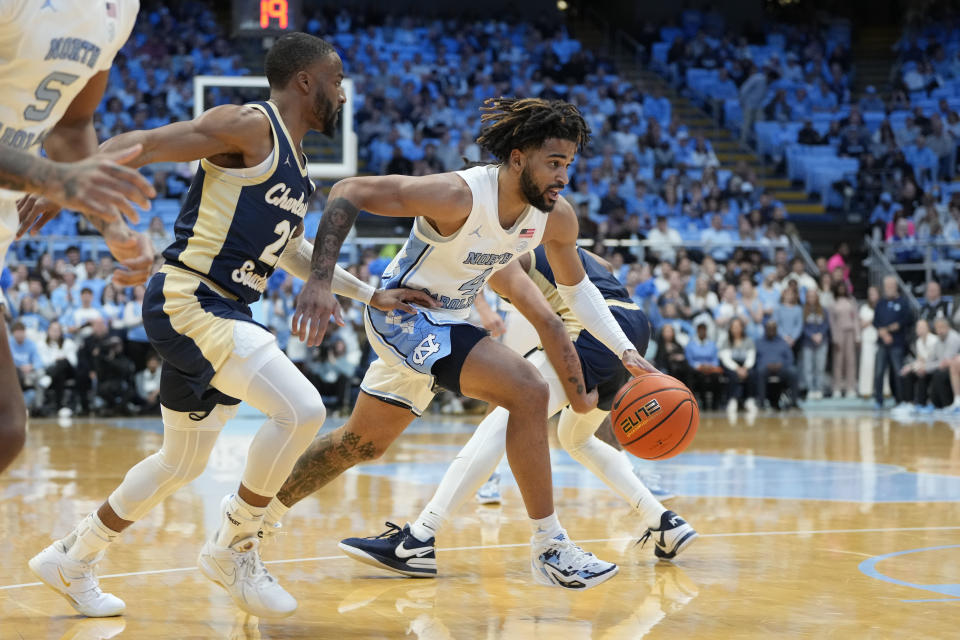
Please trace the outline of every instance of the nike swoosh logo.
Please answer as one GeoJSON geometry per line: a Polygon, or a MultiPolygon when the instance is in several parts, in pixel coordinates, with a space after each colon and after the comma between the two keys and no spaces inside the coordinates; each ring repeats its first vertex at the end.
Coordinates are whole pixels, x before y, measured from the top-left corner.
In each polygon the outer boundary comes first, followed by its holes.
{"type": "Polygon", "coordinates": [[[400,542],[395,549],[395,554],[402,559],[407,559],[413,557],[420,557],[429,553],[431,548],[426,548],[409,550],[405,548],[403,542],[400,542]]]}
{"type": "Polygon", "coordinates": [[[64,585],[69,588],[70,587],[72,583],[66,580],[60,568],[58,566],[58,573],[61,580],[64,585]]]}
{"type": "Polygon", "coordinates": [[[227,580],[223,580],[227,586],[231,586],[236,580],[236,571],[235,567],[231,567],[228,573],[219,562],[215,558],[210,557],[212,564],[217,568],[219,573],[227,580]]]}

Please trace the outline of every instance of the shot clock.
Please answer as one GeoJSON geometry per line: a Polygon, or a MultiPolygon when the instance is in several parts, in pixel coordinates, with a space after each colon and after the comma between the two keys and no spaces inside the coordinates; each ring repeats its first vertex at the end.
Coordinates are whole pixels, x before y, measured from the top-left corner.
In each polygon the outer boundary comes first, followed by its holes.
{"type": "Polygon", "coordinates": [[[254,37],[273,36],[300,30],[301,24],[301,0],[233,0],[232,4],[233,14],[233,32],[235,36],[250,36],[254,37]]]}

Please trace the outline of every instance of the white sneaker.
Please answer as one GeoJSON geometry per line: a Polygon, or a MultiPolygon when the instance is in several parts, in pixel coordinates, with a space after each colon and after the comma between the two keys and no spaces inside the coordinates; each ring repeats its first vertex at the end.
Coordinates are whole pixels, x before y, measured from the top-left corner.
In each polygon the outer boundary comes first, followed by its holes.
{"type": "Polygon", "coordinates": [[[569,540],[565,532],[553,537],[538,542],[535,537],[531,540],[532,546],[531,568],[534,580],[540,584],[571,589],[585,589],[593,587],[615,576],[619,569],[617,565],[597,559],[593,554],[585,551],[569,540]]]}
{"type": "Polygon", "coordinates": [[[108,617],[121,615],[125,609],[125,602],[109,593],[102,593],[95,571],[95,566],[103,556],[102,552],[96,556],[88,563],[76,561],[68,557],[62,541],[56,541],[31,559],[28,564],[32,572],[44,583],[66,599],[78,612],[89,617],[108,617]]]}
{"type": "Polygon", "coordinates": [[[891,411],[891,414],[901,416],[910,416],[915,410],[915,406],[911,403],[904,403],[906,402],[897,404],[891,411]]]}
{"type": "Polygon", "coordinates": [[[757,413],[758,409],[756,401],[754,398],[747,398],[745,402],[745,408],[748,413],[757,413]]]}
{"type": "Polygon", "coordinates": [[[480,505],[500,504],[502,497],[500,487],[500,472],[494,472],[486,482],[481,487],[476,494],[476,500],[480,505]]]}
{"type": "Polygon", "coordinates": [[[276,580],[266,569],[259,555],[259,539],[255,535],[236,542],[232,547],[225,548],[216,545],[213,539],[208,539],[199,555],[198,564],[201,571],[205,576],[225,589],[230,595],[238,607],[250,614],[260,617],[286,617],[295,612],[298,605],[296,600],[280,586],[276,580]]]}
{"type": "Polygon", "coordinates": [[[726,411],[729,413],[736,413],[738,409],[738,400],[732,397],[727,404],[726,411]]]}

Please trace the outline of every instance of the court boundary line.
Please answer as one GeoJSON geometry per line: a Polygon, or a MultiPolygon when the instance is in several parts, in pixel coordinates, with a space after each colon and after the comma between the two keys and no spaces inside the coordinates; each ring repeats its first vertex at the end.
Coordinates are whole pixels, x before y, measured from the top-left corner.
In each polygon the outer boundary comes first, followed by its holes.
{"type": "MultiPolygon", "coordinates": [[[[736,532],[698,534],[702,538],[719,538],[765,536],[795,536],[852,533],[874,533],[936,531],[951,531],[960,530],[960,526],[936,526],[932,527],[903,527],[881,528],[778,531],[736,532]]],[[[162,569],[102,575],[99,579],[107,579],[165,574],[199,570],[196,566],[162,569]]],[[[529,546],[529,542],[489,545],[475,545],[445,548],[441,547],[439,551],[445,552],[468,551],[490,549],[503,549],[529,546]]],[[[345,555],[337,555],[263,561],[265,565],[311,562],[319,562],[332,560],[351,559],[345,555]]],[[[588,544],[637,540],[636,536],[578,540],[577,544],[588,544]]],[[[45,585],[41,582],[33,582],[0,586],[0,591],[5,591],[45,585]]]]}

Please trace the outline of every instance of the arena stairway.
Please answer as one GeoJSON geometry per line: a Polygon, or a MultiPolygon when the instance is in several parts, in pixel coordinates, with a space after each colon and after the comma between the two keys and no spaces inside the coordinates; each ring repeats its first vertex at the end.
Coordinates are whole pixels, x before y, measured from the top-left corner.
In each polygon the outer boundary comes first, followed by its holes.
{"type": "Polygon", "coordinates": [[[731,131],[716,126],[714,119],[701,108],[686,97],[681,95],[658,74],[643,68],[635,57],[624,50],[616,48],[611,50],[611,43],[619,40],[615,37],[611,38],[604,29],[585,19],[572,21],[571,26],[584,46],[613,59],[621,77],[637,84],[645,90],[661,88],[671,104],[671,113],[677,114],[692,138],[702,135],[709,141],[723,169],[733,171],[742,161],[754,170],[763,189],[771,193],[775,199],[782,202],[791,216],[810,216],[814,220],[826,213],[819,199],[813,199],[804,190],[795,188],[786,176],[778,175],[774,168],[764,163],[754,151],[741,145],[731,131]]]}
{"type": "Polygon", "coordinates": [[[858,28],[852,50],[852,54],[855,61],[856,71],[852,92],[854,101],[864,96],[867,85],[875,87],[878,93],[885,94],[890,90],[891,71],[896,61],[896,55],[892,48],[900,36],[900,26],[864,26],[858,28]]]}

